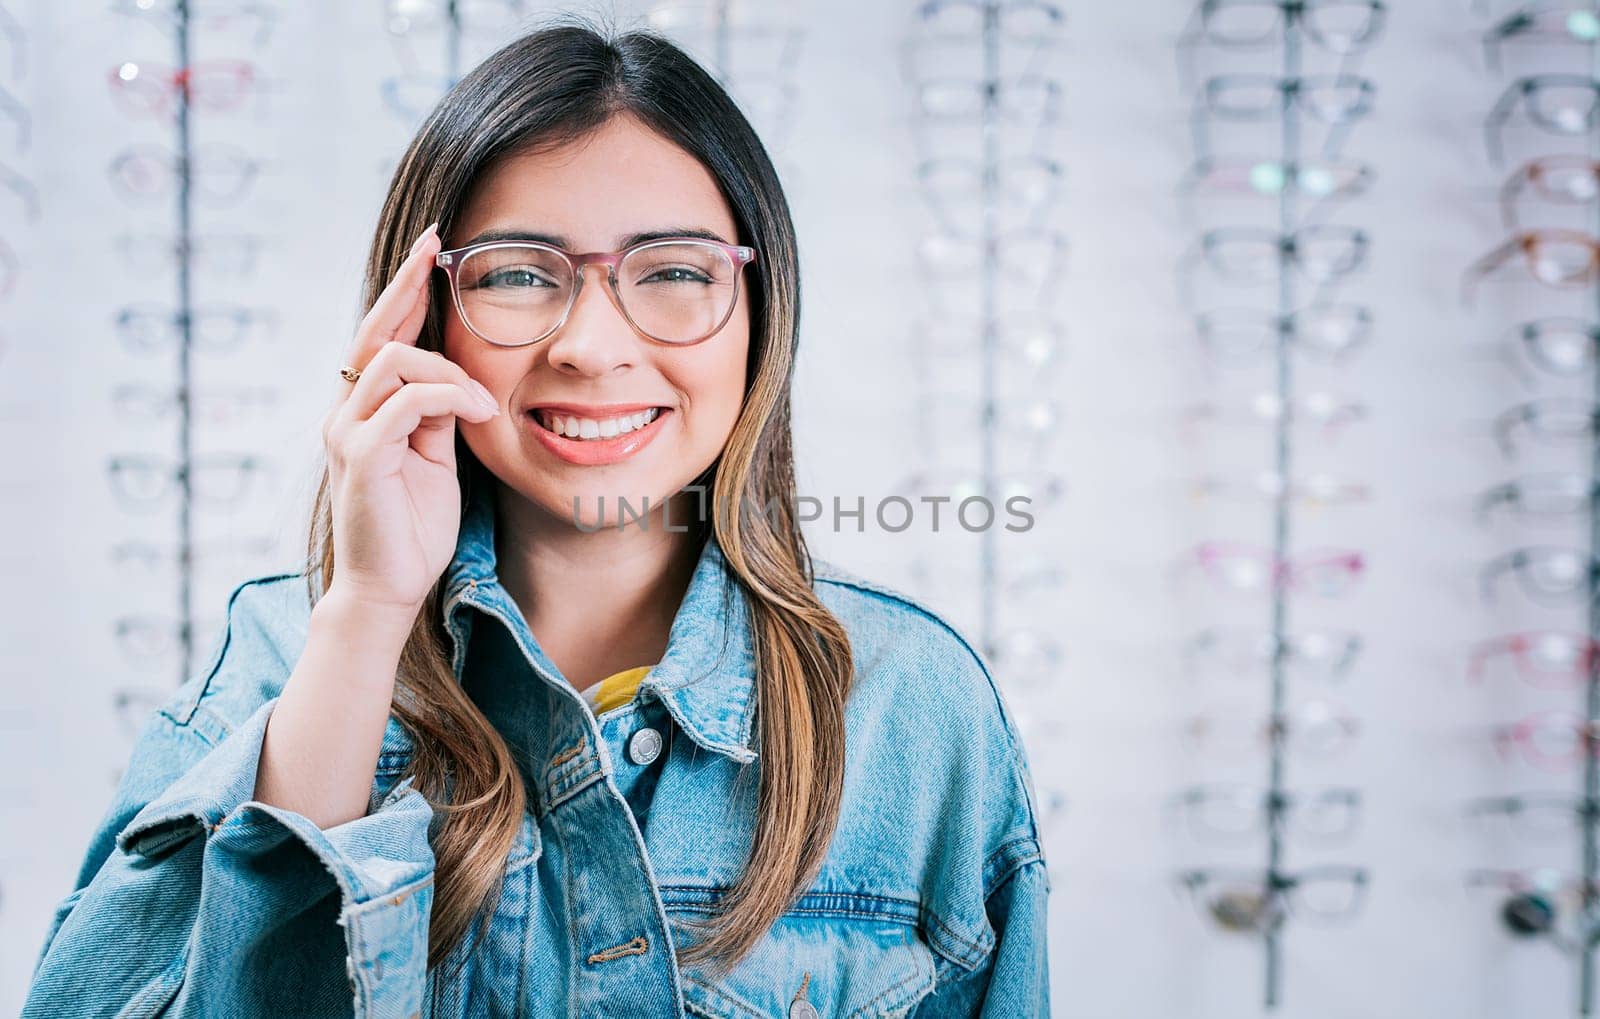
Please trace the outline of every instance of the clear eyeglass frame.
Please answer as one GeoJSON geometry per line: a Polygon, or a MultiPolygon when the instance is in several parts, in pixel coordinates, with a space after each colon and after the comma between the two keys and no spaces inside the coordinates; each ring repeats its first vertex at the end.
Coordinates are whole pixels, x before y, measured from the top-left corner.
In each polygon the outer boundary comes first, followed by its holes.
{"type": "Polygon", "coordinates": [[[435,257],[435,266],[444,269],[449,280],[452,301],[463,324],[475,335],[497,347],[520,347],[542,342],[555,334],[565,325],[581,293],[586,265],[595,264],[606,267],[607,287],[615,307],[635,332],[649,340],[674,346],[686,346],[701,342],[717,334],[726,324],[737,306],[743,267],[757,258],[754,247],[728,244],[699,237],[671,237],[647,240],[618,251],[575,253],[543,242],[516,240],[489,241],[439,252],[435,257]],[[653,247],[684,244],[697,244],[717,249],[730,259],[733,267],[733,283],[727,309],[715,326],[700,336],[687,340],[665,339],[645,331],[627,310],[617,282],[617,269],[624,259],[636,252],[653,247]],[[531,248],[552,253],[560,257],[569,268],[574,282],[565,307],[554,325],[539,336],[516,343],[509,343],[489,337],[475,327],[468,316],[460,293],[459,270],[472,254],[508,248],[531,248]]]}

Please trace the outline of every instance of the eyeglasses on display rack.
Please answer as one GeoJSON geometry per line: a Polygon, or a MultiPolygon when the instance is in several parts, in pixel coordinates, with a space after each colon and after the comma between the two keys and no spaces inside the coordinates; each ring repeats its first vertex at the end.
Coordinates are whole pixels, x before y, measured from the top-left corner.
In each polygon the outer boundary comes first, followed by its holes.
{"type": "Polygon", "coordinates": [[[1501,869],[1481,869],[1470,872],[1466,879],[1469,887],[1493,889],[1501,895],[1499,914],[1504,930],[1519,938],[1549,937],[1553,939],[1566,950],[1575,950],[1590,940],[1585,901],[1594,892],[1594,882],[1585,881],[1581,876],[1550,868],[1527,870],[1501,869]]]}
{"type": "Polygon", "coordinates": [[[1181,731],[1182,741],[1190,753],[1238,761],[1251,760],[1262,750],[1278,745],[1297,755],[1319,758],[1334,757],[1346,751],[1361,733],[1361,721],[1344,708],[1326,699],[1319,698],[1306,701],[1278,717],[1244,718],[1235,707],[1220,707],[1185,720],[1181,731]]]}
{"type": "Polygon", "coordinates": [[[1488,488],[1477,499],[1475,509],[1479,521],[1488,521],[1498,508],[1523,522],[1538,524],[1561,523],[1589,513],[1600,506],[1600,482],[1586,475],[1558,472],[1547,472],[1527,475],[1488,488]]]}
{"type": "Polygon", "coordinates": [[[1534,843],[1548,843],[1569,838],[1578,832],[1585,819],[1600,816],[1600,804],[1580,796],[1567,793],[1535,792],[1516,795],[1485,797],[1469,802],[1466,809],[1469,818],[1479,823],[1500,822],[1514,835],[1534,843]]]}
{"type": "Polygon", "coordinates": [[[150,455],[124,455],[111,458],[106,466],[113,492],[125,508],[142,512],[157,509],[177,492],[180,481],[187,475],[191,493],[196,501],[219,506],[238,506],[251,490],[251,483],[267,471],[268,465],[264,459],[250,454],[214,453],[193,455],[187,468],[169,457],[150,455]]]}
{"type": "MultiPolygon", "coordinates": [[[[1580,377],[1593,370],[1596,363],[1596,349],[1600,342],[1600,322],[1569,316],[1551,316],[1521,323],[1512,330],[1512,340],[1516,353],[1541,372],[1557,377],[1580,377]]],[[[1523,366],[1513,364],[1520,372],[1523,366]]]]}
{"type": "Polygon", "coordinates": [[[1188,560],[1218,589],[1249,593],[1267,592],[1274,589],[1299,591],[1324,597],[1337,597],[1348,594],[1363,574],[1366,564],[1362,554],[1352,550],[1328,548],[1311,550],[1294,557],[1279,559],[1265,546],[1234,542],[1208,541],[1195,546],[1188,560]]]}
{"type": "Polygon", "coordinates": [[[1593,206],[1600,197],[1600,160],[1578,155],[1564,154],[1543,156],[1523,163],[1507,180],[1501,190],[1500,201],[1503,225],[1514,231],[1519,228],[1518,203],[1526,197],[1565,208],[1593,206]]]}
{"type": "Polygon", "coordinates": [[[1533,280],[1552,287],[1573,288],[1594,285],[1600,265],[1600,240],[1585,232],[1567,229],[1535,229],[1520,231],[1469,267],[1463,279],[1463,297],[1470,301],[1480,281],[1519,257],[1533,280]]]}
{"type": "Polygon", "coordinates": [[[1363,905],[1369,880],[1366,868],[1338,865],[1321,865],[1284,873],[1234,868],[1203,868],[1184,871],[1178,875],[1178,885],[1200,912],[1222,930],[1256,934],[1278,928],[1291,916],[1313,922],[1334,923],[1352,918],[1363,905]]]}
{"type": "Polygon", "coordinates": [[[922,161],[917,170],[918,188],[946,232],[967,238],[980,236],[986,228],[986,217],[992,216],[1004,233],[1019,231],[1037,220],[1039,212],[1053,203],[1060,192],[1065,172],[1059,162],[1046,156],[1022,154],[1003,160],[992,171],[991,191],[985,192],[985,176],[991,173],[979,159],[948,156],[922,161]]]}
{"type": "Polygon", "coordinates": [[[243,200],[268,164],[236,147],[218,143],[199,147],[185,171],[182,158],[170,149],[154,144],[134,145],[120,152],[109,165],[109,173],[121,196],[134,203],[168,199],[186,177],[194,196],[212,205],[230,205],[243,200]]]}
{"type": "Polygon", "coordinates": [[[257,65],[245,60],[214,60],[198,62],[182,68],[126,61],[111,70],[108,78],[114,96],[125,113],[137,117],[168,118],[175,114],[181,101],[198,111],[217,113],[235,110],[264,90],[257,65]]]}
{"type": "Polygon", "coordinates": [[[1595,557],[1582,550],[1560,546],[1527,546],[1505,553],[1486,564],[1480,572],[1480,589],[1485,602],[1494,602],[1496,588],[1505,576],[1512,577],[1526,597],[1538,604],[1560,606],[1583,602],[1588,598],[1591,579],[1599,568],[1595,557]]]}
{"type": "MultiPolygon", "coordinates": [[[[257,0],[205,0],[203,3],[188,3],[183,16],[192,28],[207,33],[225,33],[237,30],[249,30],[252,45],[260,47],[269,43],[281,12],[275,7],[257,0]]],[[[175,0],[114,0],[111,6],[114,13],[157,22],[162,29],[169,31],[176,27],[179,17],[175,0]]]]}
{"type": "Polygon", "coordinates": [[[606,268],[606,288],[625,319],[638,333],[664,344],[693,344],[712,337],[729,320],[738,298],[740,269],[756,260],[756,249],[691,236],[645,239],[618,251],[575,254],[549,243],[524,240],[490,240],[438,253],[435,264],[446,271],[457,311],[466,327],[481,339],[498,346],[525,346],[548,338],[566,322],[583,284],[583,267],[593,264],[606,268]]]}
{"type": "Polygon", "coordinates": [[[229,427],[273,410],[279,403],[277,391],[268,387],[246,387],[212,388],[199,392],[190,392],[186,402],[178,386],[159,386],[137,383],[122,383],[112,393],[112,407],[120,419],[135,424],[155,424],[165,422],[176,416],[183,403],[188,402],[196,418],[213,427],[229,427]]]}
{"type": "Polygon", "coordinates": [[[1258,681],[1277,657],[1296,676],[1326,683],[1341,680],[1349,674],[1363,647],[1362,637],[1352,631],[1321,629],[1303,629],[1280,638],[1270,630],[1254,627],[1212,626],[1201,630],[1185,642],[1183,656],[1186,672],[1197,679],[1218,681],[1258,681]]]}
{"type": "Polygon", "coordinates": [[[1225,49],[1256,49],[1281,44],[1285,31],[1292,25],[1298,27],[1306,39],[1326,51],[1343,56],[1353,54],[1368,47],[1378,39],[1384,25],[1386,10],[1381,0],[1201,0],[1179,40],[1180,46],[1192,46],[1202,42],[1225,49]]]}
{"type": "Polygon", "coordinates": [[[1485,61],[1491,69],[1498,70],[1500,66],[1500,49],[1504,43],[1515,41],[1543,44],[1555,42],[1591,45],[1600,40],[1600,15],[1590,3],[1568,3],[1528,6],[1507,15],[1491,27],[1484,35],[1485,61]]]}
{"type": "Polygon", "coordinates": [[[1304,219],[1311,220],[1337,203],[1361,196],[1369,190],[1376,175],[1370,164],[1347,161],[1319,160],[1289,161],[1232,157],[1203,157],[1194,163],[1180,184],[1180,193],[1185,200],[1185,215],[1193,219],[1195,201],[1202,198],[1250,198],[1280,201],[1285,194],[1305,199],[1304,219]]]}
{"type": "Polygon", "coordinates": [[[1313,392],[1292,398],[1286,402],[1273,393],[1263,392],[1241,403],[1226,405],[1213,401],[1202,401],[1185,408],[1181,415],[1181,422],[1187,432],[1199,426],[1224,425],[1258,428],[1265,426],[1275,427],[1280,421],[1287,420],[1290,424],[1311,426],[1319,429],[1322,437],[1333,440],[1349,425],[1365,420],[1369,414],[1365,404],[1325,392],[1313,392]]]}
{"type": "Polygon", "coordinates": [[[1263,834],[1274,818],[1285,818],[1294,833],[1308,840],[1325,844],[1349,839],[1358,827],[1362,800],[1360,791],[1350,787],[1329,787],[1274,793],[1264,786],[1236,783],[1217,783],[1184,788],[1174,797],[1170,808],[1180,815],[1190,833],[1199,841],[1222,845],[1236,845],[1251,841],[1263,834]]]}
{"type": "Polygon", "coordinates": [[[1309,305],[1287,315],[1245,308],[1227,308],[1205,312],[1196,316],[1196,332],[1206,351],[1219,363],[1235,363],[1275,354],[1280,339],[1287,341],[1294,350],[1325,364],[1339,361],[1364,344],[1372,335],[1373,317],[1369,308],[1357,304],[1324,302],[1309,305]]]}
{"type": "Polygon", "coordinates": [[[1353,123],[1371,114],[1377,89],[1371,79],[1349,74],[1282,77],[1265,74],[1234,73],[1208,78],[1196,95],[1191,116],[1194,151],[1199,158],[1212,158],[1211,126],[1214,121],[1261,122],[1280,118],[1286,104],[1293,103],[1308,116],[1330,128],[1323,145],[1322,156],[1329,159],[1339,152],[1344,135],[1353,123]]]}
{"type": "Polygon", "coordinates": [[[1520,451],[1516,439],[1519,434],[1546,447],[1586,443],[1594,439],[1600,418],[1600,405],[1593,401],[1573,398],[1550,397],[1526,402],[1513,406],[1497,416],[1492,426],[1492,435],[1505,457],[1515,457],[1520,451]]]}
{"type": "Polygon", "coordinates": [[[157,354],[184,340],[183,329],[186,320],[190,330],[188,340],[196,351],[212,354],[228,353],[250,342],[259,342],[276,330],[279,319],[276,310],[219,304],[197,306],[189,313],[167,306],[138,303],[118,310],[114,323],[118,336],[129,351],[142,357],[157,354]]]}
{"type": "Polygon", "coordinates": [[[1554,134],[1569,136],[1586,135],[1595,126],[1597,105],[1600,101],[1600,81],[1588,76],[1568,73],[1548,73],[1519,78],[1507,87],[1488,115],[1485,124],[1485,140],[1491,160],[1497,164],[1503,161],[1503,132],[1519,110],[1531,125],[1554,134]]]}
{"type": "Polygon", "coordinates": [[[1371,488],[1363,483],[1343,480],[1326,474],[1313,474],[1286,480],[1278,471],[1260,471],[1252,476],[1232,476],[1204,475],[1191,479],[1187,485],[1190,496],[1198,501],[1215,500],[1251,503],[1275,503],[1282,498],[1307,507],[1322,508],[1366,502],[1371,496],[1371,488]]]}
{"type": "Polygon", "coordinates": [[[1364,263],[1369,241],[1365,231],[1350,227],[1320,225],[1305,227],[1286,235],[1267,229],[1241,228],[1217,228],[1202,234],[1193,258],[1201,259],[1223,279],[1229,282],[1259,284],[1275,281],[1281,267],[1287,265],[1296,268],[1310,281],[1319,285],[1331,283],[1351,274],[1364,263]]]}
{"type": "Polygon", "coordinates": [[[125,265],[138,277],[149,279],[176,272],[184,261],[210,271],[236,276],[249,276],[256,271],[261,250],[267,242],[262,236],[238,233],[210,233],[186,237],[153,232],[118,234],[113,242],[125,265]]]}
{"type": "Polygon", "coordinates": [[[1596,723],[1589,723],[1575,711],[1547,710],[1528,715],[1517,721],[1494,727],[1493,738],[1496,748],[1507,759],[1517,758],[1534,767],[1551,772],[1562,772],[1578,764],[1586,753],[1600,755],[1600,733],[1596,733],[1596,723]]]}
{"type": "Polygon", "coordinates": [[[1587,682],[1597,649],[1596,641],[1585,634],[1551,630],[1540,630],[1507,634],[1481,642],[1471,651],[1467,676],[1475,683],[1484,682],[1490,675],[1507,672],[1532,686],[1548,689],[1570,688],[1587,682]]]}

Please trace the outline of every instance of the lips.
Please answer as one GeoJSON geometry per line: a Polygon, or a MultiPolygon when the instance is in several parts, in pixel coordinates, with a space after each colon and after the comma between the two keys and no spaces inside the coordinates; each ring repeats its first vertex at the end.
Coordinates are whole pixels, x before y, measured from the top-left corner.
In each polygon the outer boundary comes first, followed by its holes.
{"type": "Polygon", "coordinates": [[[672,408],[659,408],[655,417],[641,428],[621,433],[609,438],[571,438],[553,432],[538,420],[540,412],[548,411],[593,419],[598,419],[651,409],[652,405],[612,405],[602,408],[593,406],[581,408],[583,413],[577,413],[579,408],[569,405],[541,405],[529,409],[522,416],[522,420],[537,442],[561,460],[575,465],[592,466],[616,463],[632,457],[649,444],[673,416],[672,408]]]}

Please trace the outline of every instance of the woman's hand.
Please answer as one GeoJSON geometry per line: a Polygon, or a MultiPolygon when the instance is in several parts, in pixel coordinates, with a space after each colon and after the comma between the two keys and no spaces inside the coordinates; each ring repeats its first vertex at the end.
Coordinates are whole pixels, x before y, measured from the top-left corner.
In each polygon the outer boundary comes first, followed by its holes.
{"type": "Polygon", "coordinates": [[[358,382],[339,381],[340,391],[321,428],[328,460],[335,563],[330,589],[369,609],[398,610],[412,619],[454,554],[460,523],[460,498],[454,443],[456,417],[485,422],[500,412],[491,395],[459,366],[440,354],[415,346],[430,299],[429,281],[440,244],[435,223],[418,238],[408,256],[361,323],[345,363],[362,370],[358,382]]]}

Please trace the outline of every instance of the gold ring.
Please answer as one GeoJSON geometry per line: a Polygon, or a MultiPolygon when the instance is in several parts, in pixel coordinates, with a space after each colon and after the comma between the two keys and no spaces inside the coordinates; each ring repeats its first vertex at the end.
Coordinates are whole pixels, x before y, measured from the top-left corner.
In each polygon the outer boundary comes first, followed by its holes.
{"type": "Polygon", "coordinates": [[[353,383],[357,382],[361,374],[361,370],[348,366],[344,366],[339,369],[339,374],[347,381],[353,383]]]}

